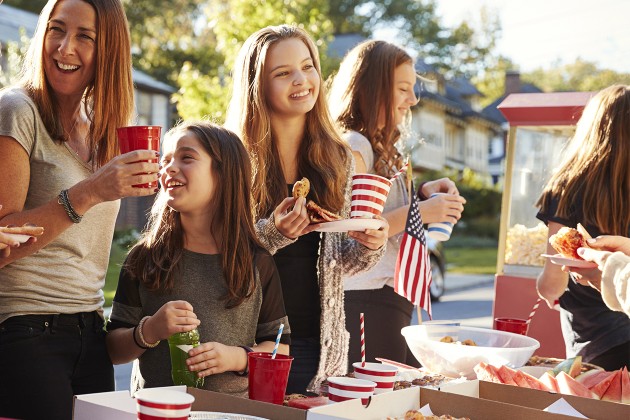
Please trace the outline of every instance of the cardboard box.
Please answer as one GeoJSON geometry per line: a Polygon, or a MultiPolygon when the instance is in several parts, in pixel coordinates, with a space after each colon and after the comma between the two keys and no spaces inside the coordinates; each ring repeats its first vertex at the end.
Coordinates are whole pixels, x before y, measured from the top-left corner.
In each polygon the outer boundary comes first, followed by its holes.
{"type": "Polygon", "coordinates": [[[616,419],[630,419],[630,405],[554,393],[476,380],[457,384],[452,384],[442,387],[442,391],[449,393],[456,393],[462,395],[476,397],[481,399],[517,405],[542,410],[563,397],[571,406],[588,418],[605,420],[616,419]]]}
{"type": "Polygon", "coordinates": [[[309,410],[307,420],[339,420],[343,419],[378,420],[385,420],[388,416],[402,418],[407,410],[417,409],[428,403],[434,414],[439,415],[449,414],[455,417],[467,417],[473,420],[504,420],[508,418],[512,420],[576,420],[573,417],[549,413],[535,409],[462,395],[418,387],[413,387],[408,389],[381,394],[373,396],[369,405],[365,408],[358,399],[315,408],[309,410]]]}

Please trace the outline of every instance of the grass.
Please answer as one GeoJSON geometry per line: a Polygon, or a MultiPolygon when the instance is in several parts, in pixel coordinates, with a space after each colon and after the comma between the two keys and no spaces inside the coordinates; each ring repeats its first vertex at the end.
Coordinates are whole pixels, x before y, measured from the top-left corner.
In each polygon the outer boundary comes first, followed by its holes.
{"type": "Polygon", "coordinates": [[[111,248],[109,265],[107,271],[104,289],[105,302],[105,306],[111,306],[117,287],[121,266],[124,261],[127,251],[115,242],[113,242],[111,248]]]}

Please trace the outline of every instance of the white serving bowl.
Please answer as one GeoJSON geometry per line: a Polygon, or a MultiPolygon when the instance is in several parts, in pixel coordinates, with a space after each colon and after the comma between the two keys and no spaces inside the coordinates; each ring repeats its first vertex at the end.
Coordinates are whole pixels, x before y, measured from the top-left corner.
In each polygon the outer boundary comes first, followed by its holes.
{"type": "Polygon", "coordinates": [[[539,342],[533,338],[522,335],[496,330],[463,326],[459,327],[459,340],[472,339],[478,346],[467,346],[459,344],[439,342],[439,338],[431,338],[425,326],[421,325],[415,325],[402,328],[401,333],[405,338],[409,348],[424,368],[432,372],[455,378],[463,376],[469,379],[477,378],[473,369],[480,361],[497,366],[505,364],[514,369],[523,366],[540,346],[539,342]]]}

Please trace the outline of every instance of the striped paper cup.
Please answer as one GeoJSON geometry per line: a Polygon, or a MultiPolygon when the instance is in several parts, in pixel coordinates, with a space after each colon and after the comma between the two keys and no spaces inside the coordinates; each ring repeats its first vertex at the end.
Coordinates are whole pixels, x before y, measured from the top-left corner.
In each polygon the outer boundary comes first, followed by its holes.
{"type": "Polygon", "coordinates": [[[195,397],[185,392],[180,391],[156,388],[147,388],[137,391],[135,394],[137,405],[137,420],[160,420],[164,419],[175,420],[187,420],[195,397]]]}
{"type": "Polygon", "coordinates": [[[377,383],[373,393],[378,394],[393,390],[394,384],[397,378],[398,369],[396,367],[379,363],[374,363],[366,362],[364,367],[361,362],[355,362],[353,365],[355,378],[367,380],[377,383]]]}
{"type": "Polygon", "coordinates": [[[352,187],[351,218],[372,218],[382,214],[387,197],[392,184],[391,180],[377,175],[371,174],[364,173],[360,174],[355,174],[352,178],[352,187]]]}
{"type": "MultiPolygon", "coordinates": [[[[451,235],[453,227],[452,223],[445,221],[443,222],[439,222],[429,223],[427,227],[427,235],[431,238],[438,241],[448,241],[451,235]]],[[[445,195],[445,193],[434,193],[429,197],[431,198],[437,195],[445,195]]]]}
{"type": "Polygon", "coordinates": [[[376,384],[375,382],[361,379],[345,377],[328,377],[328,393],[329,403],[346,401],[352,399],[360,399],[364,405],[368,403],[369,398],[373,395],[376,384]]]}

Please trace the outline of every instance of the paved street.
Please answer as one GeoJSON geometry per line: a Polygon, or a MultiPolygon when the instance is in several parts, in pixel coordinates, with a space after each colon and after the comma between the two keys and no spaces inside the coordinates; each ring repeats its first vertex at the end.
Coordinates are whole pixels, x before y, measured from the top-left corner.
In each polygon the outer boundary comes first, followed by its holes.
{"type": "MultiPolygon", "coordinates": [[[[459,320],[463,325],[487,328],[492,328],[493,279],[493,275],[456,275],[447,273],[445,294],[439,302],[433,304],[433,319],[450,319],[459,320]]],[[[121,391],[129,388],[132,363],[115,366],[116,389],[121,391]]],[[[412,323],[417,324],[417,317],[413,317],[412,323]]],[[[429,320],[425,312],[422,320],[429,320]]]]}

